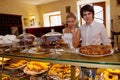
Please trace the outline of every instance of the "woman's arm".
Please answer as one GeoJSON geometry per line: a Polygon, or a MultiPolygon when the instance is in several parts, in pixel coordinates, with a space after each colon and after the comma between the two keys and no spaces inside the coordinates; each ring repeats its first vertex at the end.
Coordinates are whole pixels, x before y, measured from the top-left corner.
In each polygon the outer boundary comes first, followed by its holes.
{"type": "Polygon", "coordinates": [[[80,40],[80,29],[77,29],[75,32],[75,29],[72,29],[71,31],[73,35],[73,45],[76,49],[78,47],[80,40]]]}

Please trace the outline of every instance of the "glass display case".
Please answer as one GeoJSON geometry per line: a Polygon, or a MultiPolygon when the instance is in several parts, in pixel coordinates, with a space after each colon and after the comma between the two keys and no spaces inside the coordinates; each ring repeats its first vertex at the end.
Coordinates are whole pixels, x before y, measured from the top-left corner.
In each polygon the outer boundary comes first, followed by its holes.
{"type": "Polygon", "coordinates": [[[19,40],[19,46],[32,46],[33,44],[36,40],[36,36],[33,35],[29,33],[24,32],[24,33],[20,35],[17,37],[19,40]]]}
{"type": "MultiPolygon", "coordinates": [[[[19,80],[23,79],[24,78],[26,80],[38,80],[44,78],[45,78],[48,80],[56,80],[56,79],[52,79],[57,77],[54,76],[50,77],[50,74],[47,72],[51,72],[51,74],[55,73],[58,75],[58,72],[54,72],[57,71],[62,71],[63,73],[60,72],[59,75],[61,78],[65,77],[62,74],[69,76],[70,77],[66,80],[78,80],[78,78],[82,78],[80,79],[83,80],[83,74],[84,75],[86,75],[90,76],[90,80],[91,78],[94,80],[99,80],[102,76],[107,74],[106,71],[101,74],[99,79],[93,79],[94,78],[93,74],[95,74],[94,70],[103,68],[102,70],[98,71],[98,73],[104,69],[105,69],[111,73],[116,73],[117,70],[117,78],[117,79],[114,80],[119,80],[120,76],[120,52],[117,50],[115,50],[111,49],[109,53],[95,56],[93,55],[88,55],[84,54],[84,56],[80,51],[79,52],[80,48],[74,49],[70,49],[67,47],[66,47],[59,49],[56,48],[55,50],[56,50],[55,52],[50,49],[44,49],[40,47],[39,49],[35,46],[31,46],[29,47],[27,52],[25,52],[21,53],[21,49],[17,47],[11,47],[10,50],[6,50],[6,47],[2,46],[0,48],[0,54],[1,60],[0,58],[1,63],[0,65],[1,73],[0,78],[2,78],[2,76],[7,76],[7,78],[11,77],[15,79],[15,78],[19,80]],[[57,69],[58,67],[56,64],[61,64],[59,67],[60,69],[57,69]],[[64,74],[67,72],[72,73],[70,74],[64,74]],[[110,68],[113,69],[115,69],[111,72],[110,68]],[[28,71],[34,69],[36,71],[28,71]],[[52,67],[55,65],[56,65],[53,69],[52,67]],[[90,69],[86,70],[86,67],[90,69]],[[76,75],[80,77],[76,78],[76,75]],[[64,72],[64,69],[65,70],[67,71],[64,72]],[[36,77],[36,75],[38,76],[40,77],[36,77]],[[20,78],[20,76],[22,76],[21,79],[20,78]],[[41,66],[45,65],[44,66],[44,67],[41,66]],[[28,74],[31,73],[33,73],[32,74],[28,74]],[[34,72],[35,75],[33,75],[34,72]],[[41,63],[44,62],[46,63],[41,63]],[[10,64],[5,64],[8,63],[10,64]],[[51,70],[52,70],[54,71],[50,71],[51,70]],[[7,74],[2,74],[5,73],[7,74]],[[10,75],[5,75],[8,74],[10,75]],[[26,67],[27,65],[27,69],[26,67]],[[37,74],[36,72],[37,70],[37,74]],[[83,68],[80,68],[81,67],[83,68]],[[42,70],[43,69],[45,70],[42,70]],[[18,73],[20,74],[17,74],[18,73]]],[[[58,78],[57,80],[60,80],[58,78]]],[[[4,78],[3,80],[5,80],[4,78]]],[[[7,80],[9,80],[8,78],[7,80]]],[[[84,77],[85,78],[86,76],[84,77]]]]}
{"type": "Polygon", "coordinates": [[[41,47],[44,48],[60,48],[64,46],[64,47],[67,46],[64,42],[62,38],[62,33],[60,33],[53,30],[55,29],[51,29],[51,32],[47,32],[49,33],[43,35],[42,37],[41,35],[41,47]]]}
{"type": "MultiPolygon", "coordinates": [[[[61,51],[57,51],[60,52],[60,55],[54,55],[56,56],[50,55],[53,53],[49,52],[46,52],[37,54],[33,53],[34,54],[28,53],[20,53],[20,51],[18,50],[10,52],[3,52],[5,53],[1,52],[0,55],[2,58],[3,56],[2,61],[4,60],[4,56],[6,58],[23,59],[21,60],[36,61],[47,62],[51,63],[55,64],[53,63],[66,64],[71,65],[71,72],[72,70],[71,74],[72,72],[71,76],[72,74],[71,79],[74,80],[75,80],[75,76],[74,78],[75,75],[73,74],[75,66],[87,67],[98,68],[113,68],[120,69],[120,54],[119,52],[115,52],[114,50],[114,53],[110,55],[99,57],[100,56],[94,57],[93,57],[81,55],[74,50],[74,52],[72,49],[72,51],[67,48],[68,49],[61,51]]],[[[4,70],[4,63],[2,66],[2,70],[4,70]]]]}
{"type": "Polygon", "coordinates": [[[21,49],[21,52],[27,52],[30,47],[33,46],[37,45],[38,41],[37,42],[37,37],[29,33],[26,33],[24,30],[23,34],[19,35],[17,38],[19,41],[12,46],[15,47],[16,49],[16,47],[21,49]]]}

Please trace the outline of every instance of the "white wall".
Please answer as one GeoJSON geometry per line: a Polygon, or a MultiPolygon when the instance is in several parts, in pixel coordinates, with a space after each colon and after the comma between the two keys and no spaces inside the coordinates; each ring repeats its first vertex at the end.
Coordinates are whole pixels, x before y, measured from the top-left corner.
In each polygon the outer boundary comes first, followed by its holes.
{"type": "MultiPolygon", "coordinates": [[[[0,13],[10,14],[21,15],[22,17],[22,21],[24,17],[25,18],[31,19],[30,18],[31,15],[37,16],[35,18],[35,27],[37,25],[38,27],[39,17],[39,16],[37,8],[35,5],[32,5],[20,2],[16,0],[0,0],[0,13]]],[[[30,25],[26,26],[23,24],[23,29],[27,27],[32,27],[30,25]]]]}
{"type": "Polygon", "coordinates": [[[119,20],[118,15],[120,15],[120,4],[118,5],[116,1],[118,0],[112,0],[110,1],[111,5],[111,19],[113,19],[113,30],[117,32],[119,31],[120,33],[120,18],[119,20]]]}

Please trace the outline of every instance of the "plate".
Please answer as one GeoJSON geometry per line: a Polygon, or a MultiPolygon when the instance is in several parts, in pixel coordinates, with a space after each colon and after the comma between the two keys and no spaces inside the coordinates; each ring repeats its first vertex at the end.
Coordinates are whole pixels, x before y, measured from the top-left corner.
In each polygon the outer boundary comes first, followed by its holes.
{"type": "Polygon", "coordinates": [[[0,44],[0,48],[3,48],[7,46],[4,44],[0,44]]]}
{"type": "Polygon", "coordinates": [[[37,54],[41,54],[45,53],[43,50],[39,51],[35,50],[38,48],[32,48],[28,50],[28,53],[37,54]]]}
{"type": "Polygon", "coordinates": [[[12,43],[0,43],[0,48],[8,47],[12,45],[12,43]]]}
{"type": "Polygon", "coordinates": [[[14,69],[18,69],[22,68],[26,66],[28,62],[24,64],[17,67],[12,67],[6,66],[5,69],[13,70],[14,69]]]}
{"type": "Polygon", "coordinates": [[[8,63],[6,62],[12,58],[4,58],[4,60],[3,57],[0,57],[0,65],[8,63]],[[2,63],[2,58],[3,60],[3,61],[2,63]]]}
{"type": "Polygon", "coordinates": [[[35,75],[43,73],[47,71],[48,70],[41,70],[37,72],[33,70],[30,70],[26,67],[23,69],[24,73],[31,75],[35,75]]]}
{"type": "Polygon", "coordinates": [[[78,54],[89,57],[101,57],[111,55],[114,53],[114,50],[112,49],[111,48],[110,53],[98,55],[90,55],[82,53],[79,52],[78,54]]]}
{"type": "Polygon", "coordinates": [[[2,76],[1,80],[12,80],[10,77],[10,75],[5,74],[2,73],[1,77],[2,76]]]}
{"type": "Polygon", "coordinates": [[[6,62],[4,62],[0,61],[0,65],[6,64],[6,62]]]}
{"type": "Polygon", "coordinates": [[[12,70],[15,69],[19,69],[25,67],[28,63],[28,61],[24,60],[15,59],[11,59],[8,64],[9,65],[4,68],[7,69],[12,70]]]}
{"type": "Polygon", "coordinates": [[[6,58],[0,57],[0,61],[3,61],[1,60],[6,61],[7,61],[11,59],[12,58],[6,58]]]}
{"type": "MultiPolygon", "coordinates": [[[[63,73],[63,72],[61,72],[62,77],[60,77],[60,75],[57,75],[61,73],[59,73],[55,75],[51,75],[49,74],[49,75],[52,79],[54,79],[54,80],[71,80],[71,77],[70,77],[71,76],[71,73],[63,73]],[[62,78],[63,77],[63,78],[62,78]]],[[[80,74],[80,71],[78,67],[75,68],[75,78],[77,78],[79,75],[80,74]]]]}

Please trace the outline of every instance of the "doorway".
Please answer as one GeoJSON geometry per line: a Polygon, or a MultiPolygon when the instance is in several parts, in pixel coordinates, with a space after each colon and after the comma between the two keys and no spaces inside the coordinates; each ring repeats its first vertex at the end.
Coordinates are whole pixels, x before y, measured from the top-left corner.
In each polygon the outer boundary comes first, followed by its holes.
{"type": "Polygon", "coordinates": [[[105,16],[106,12],[105,7],[105,2],[100,2],[96,3],[93,3],[93,5],[95,12],[95,17],[94,17],[96,21],[100,21],[99,22],[104,24],[106,27],[106,14],[105,16]]]}

